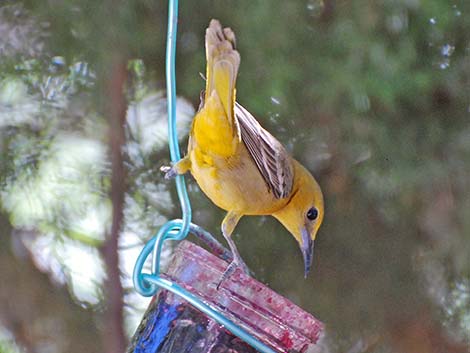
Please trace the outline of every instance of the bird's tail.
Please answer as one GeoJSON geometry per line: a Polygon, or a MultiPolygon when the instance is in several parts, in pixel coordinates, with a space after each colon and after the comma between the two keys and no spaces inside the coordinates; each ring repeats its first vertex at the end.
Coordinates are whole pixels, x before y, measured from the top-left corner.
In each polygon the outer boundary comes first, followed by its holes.
{"type": "Polygon", "coordinates": [[[222,104],[231,124],[234,124],[234,111],[236,78],[240,62],[240,56],[238,52],[235,48],[235,33],[229,28],[223,28],[218,20],[212,19],[206,31],[205,42],[206,48],[207,70],[205,100],[207,101],[215,90],[222,104]]]}

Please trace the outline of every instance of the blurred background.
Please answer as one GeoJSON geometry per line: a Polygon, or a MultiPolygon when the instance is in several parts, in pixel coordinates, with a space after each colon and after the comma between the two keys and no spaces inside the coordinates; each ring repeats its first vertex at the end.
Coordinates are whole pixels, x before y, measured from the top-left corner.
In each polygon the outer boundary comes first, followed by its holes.
{"type": "MultiPolygon", "coordinates": [[[[204,84],[199,73],[205,72],[204,31],[212,17],[235,30],[242,59],[236,97],[317,177],[325,195],[326,216],[317,238],[313,268],[309,277],[304,280],[301,254],[294,239],[273,218],[245,217],[237,228],[235,238],[241,254],[258,279],[325,322],[326,332],[317,352],[437,352],[470,352],[470,3],[466,0],[299,0],[295,1],[269,0],[181,1],[177,45],[178,121],[182,152],[186,149],[188,128],[204,84]]],[[[144,244],[166,220],[181,216],[173,182],[164,181],[158,167],[168,163],[164,69],[167,5],[164,0],[32,0],[18,1],[2,0],[0,10],[0,352],[96,352],[121,353],[149,302],[133,291],[130,275],[136,257],[144,244]]],[[[216,208],[187,177],[195,221],[221,239],[219,228],[224,212],[216,208]]],[[[171,245],[165,249],[164,262],[171,253],[171,245]]]]}

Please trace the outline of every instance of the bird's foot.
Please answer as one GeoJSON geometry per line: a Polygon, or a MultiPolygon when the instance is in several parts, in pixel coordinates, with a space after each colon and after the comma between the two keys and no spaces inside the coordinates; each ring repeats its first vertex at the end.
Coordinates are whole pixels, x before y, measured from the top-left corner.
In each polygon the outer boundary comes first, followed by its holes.
{"type": "Polygon", "coordinates": [[[165,166],[165,165],[160,167],[160,171],[164,173],[164,177],[165,179],[170,180],[176,177],[178,174],[175,168],[170,166],[165,166]]]}
{"type": "Polygon", "coordinates": [[[221,284],[229,278],[234,273],[237,268],[240,268],[246,275],[250,276],[250,272],[251,272],[248,267],[241,258],[239,259],[235,259],[228,265],[221,278],[218,284],[217,285],[217,290],[220,288],[221,284]]]}

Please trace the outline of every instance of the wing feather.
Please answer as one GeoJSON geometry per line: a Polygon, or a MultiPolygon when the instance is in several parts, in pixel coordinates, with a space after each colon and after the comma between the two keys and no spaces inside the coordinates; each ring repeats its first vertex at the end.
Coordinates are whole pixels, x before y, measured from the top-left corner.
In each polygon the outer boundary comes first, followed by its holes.
{"type": "Polygon", "coordinates": [[[239,123],[241,138],[247,148],[270,191],[272,191],[275,197],[279,199],[288,197],[292,191],[293,183],[293,167],[291,159],[282,144],[261,126],[251,114],[239,104],[235,102],[235,116],[239,123]]]}

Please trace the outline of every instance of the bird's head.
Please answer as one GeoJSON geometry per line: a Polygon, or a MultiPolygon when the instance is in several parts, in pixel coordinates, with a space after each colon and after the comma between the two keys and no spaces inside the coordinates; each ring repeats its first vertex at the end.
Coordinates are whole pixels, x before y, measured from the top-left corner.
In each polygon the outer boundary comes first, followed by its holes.
{"type": "Polygon", "coordinates": [[[314,241],[319,228],[323,220],[324,214],[324,207],[323,196],[320,187],[309,171],[294,160],[295,173],[293,191],[289,202],[281,209],[272,215],[280,221],[295,238],[299,244],[303,255],[305,276],[309,273],[313,257],[314,241]]]}

